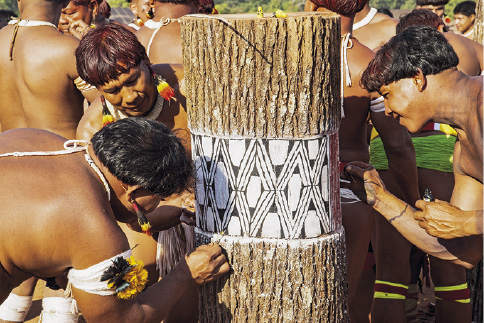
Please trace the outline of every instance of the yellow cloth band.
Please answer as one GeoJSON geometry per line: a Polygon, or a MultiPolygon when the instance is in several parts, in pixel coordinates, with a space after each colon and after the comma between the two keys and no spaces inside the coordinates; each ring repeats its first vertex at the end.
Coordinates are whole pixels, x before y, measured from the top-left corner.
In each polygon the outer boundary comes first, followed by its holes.
{"type": "Polygon", "coordinates": [[[374,294],[374,298],[389,299],[404,299],[407,298],[403,295],[391,293],[379,292],[375,292],[374,294]]]}
{"type": "Polygon", "coordinates": [[[436,291],[448,291],[459,290],[467,288],[467,283],[463,283],[463,284],[452,286],[435,286],[434,289],[436,291]]]}
{"type": "Polygon", "coordinates": [[[399,287],[403,288],[408,289],[408,286],[406,285],[395,283],[378,280],[375,280],[375,283],[377,283],[393,286],[399,287]]]}

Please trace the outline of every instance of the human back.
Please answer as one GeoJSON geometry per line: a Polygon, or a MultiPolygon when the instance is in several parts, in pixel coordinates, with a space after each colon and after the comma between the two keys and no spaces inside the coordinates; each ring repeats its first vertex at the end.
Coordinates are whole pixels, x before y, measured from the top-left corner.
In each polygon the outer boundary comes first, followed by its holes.
{"type": "Polygon", "coordinates": [[[9,54],[15,25],[8,25],[0,30],[0,86],[2,93],[2,99],[0,103],[0,121],[3,131],[11,129],[26,127],[44,129],[51,131],[67,138],[75,138],[75,130],[83,112],[83,95],[76,88],[73,81],[76,77],[74,50],[77,46],[77,40],[71,36],[64,35],[51,26],[45,26],[19,27],[15,39],[11,60],[9,54]]]}
{"type": "MultiPolygon", "coordinates": [[[[85,244],[90,240],[99,242],[100,250],[96,250],[94,257],[102,259],[104,250],[113,251],[111,247],[103,245],[111,240],[101,241],[92,228],[103,228],[103,233],[114,239],[122,239],[123,234],[109,212],[100,212],[100,208],[92,208],[103,204],[105,210],[110,210],[107,195],[101,182],[84,158],[84,151],[60,156],[48,156],[0,157],[0,183],[2,192],[0,199],[4,206],[0,212],[0,220],[9,224],[0,227],[0,262],[4,270],[9,273],[10,289],[33,275],[43,277],[61,276],[68,267],[82,266],[82,257],[86,257],[85,244]],[[21,234],[12,234],[12,228],[16,228],[21,234]]],[[[65,138],[43,130],[33,129],[15,129],[0,134],[0,154],[15,152],[59,151],[64,149],[65,138]]],[[[9,290],[0,289],[0,304],[8,294],[9,290]]]]}

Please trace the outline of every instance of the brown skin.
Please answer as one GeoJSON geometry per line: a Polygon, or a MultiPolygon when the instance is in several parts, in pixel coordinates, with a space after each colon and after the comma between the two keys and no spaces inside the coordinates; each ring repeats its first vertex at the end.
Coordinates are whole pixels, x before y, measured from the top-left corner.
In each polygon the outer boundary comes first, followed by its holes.
{"type": "Polygon", "coordinates": [[[388,219],[394,219],[392,223],[399,232],[419,248],[433,256],[450,261],[471,269],[482,257],[482,233],[476,235],[476,220],[482,218],[483,190],[482,184],[483,174],[483,129],[482,125],[483,109],[483,77],[469,77],[456,69],[450,69],[435,75],[424,75],[420,73],[415,77],[401,80],[382,87],[380,93],[386,96],[386,113],[393,116],[411,132],[418,132],[427,122],[432,121],[452,125],[459,135],[454,152],[454,169],[455,185],[449,205],[433,202],[417,201],[416,206],[419,210],[407,205],[386,190],[376,171],[366,164],[357,163],[347,169],[346,177],[354,176],[355,182],[349,184],[358,195],[366,192],[368,205],[371,205],[388,219]],[[457,227],[463,222],[474,223],[465,229],[466,237],[451,239],[437,239],[441,232],[446,232],[446,226],[457,227]],[[447,213],[446,222],[442,223],[433,217],[442,213],[447,213]]]}
{"type": "MultiPolygon", "coordinates": [[[[63,10],[59,22],[59,30],[65,34],[69,34],[80,40],[84,34],[88,31],[91,25],[106,21],[106,18],[99,14],[99,5],[96,0],[92,0],[86,5],[75,5],[71,0],[63,10]]],[[[134,28],[119,22],[115,22],[134,33],[136,31],[134,28]]]]}
{"type": "MultiPolygon", "coordinates": [[[[19,27],[13,51],[13,61],[9,60],[9,50],[14,29],[13,25],[8,25],[0,30],[0,86],[3,91],[2,99],[0,105],[0,121],[3,131],[11,129],[26,127],[45,129],[68,138],[75,138],[75,131],[83,112],[83,94],[75,87],[73,80],[78,77],[75,60],[74,52],[79,42],[71,36],[64,35],[51,26],[19,27]]],[[[50,22],[57,25],[63,4],[54,4],[49,2],[30,0],[22,0],[18,2],[21,19],[38,20],[50,22]]],[[[90,100],[98,92],[94,90],[84,93],[90,100]]]]}
{"type": "MultiPolygon", "coordinates": [[[[98,176],[85,160],[82,153],[53,157],[0,158],[2,172],[1,183],[5,193],[0,195],[0,200],[5,206],[4,210],[16,210],[15,215],[7,211],[0,214],[5,225],[0,228],[0,278],[0,303],[7,297],[12,288],[31,276],[49,277],[63,275],[68,268],[84,269],[129,249],[128,240],[115,221],[128,222],[137,221],[129,200],[135,199],[142,209],[148,212],[157,207],[160,199],[142,188],[125,184],[127,191],[122,188],[122,184],[101,164],[90,149],[91,156],[110,184],[112,196],[110,202],[98,176]],[[21,229],[22,235],[11,234],[21,229]],[[32,218],[32,207],[37,211],[32,218]],[[27,234],[31,239],[24,239],[27,234]]],[[[90,322],[160,322],[182,295],[189,289],[216,278],[227,272],[229,268],[219,246],[207,245],[198,248],[184,258],[171,273],[160,282],[152,286],[134,300],[122,301],[113,296],[97,296],[74,288],[73,292],[83,316],[90,322]]],[[[16,151],[45,151],[61,149],[65,139],[51,133],[35,129],[20,129],[0,134],[0,153],[16,151]]]]}
{"type": "MultiPolygon", "coordinates": [[[[105,96],[106,100],[112,103],[114,107],[131,116],[140,116],[147,112],[149,112],[156,99],[156,95],[153,80],[144,62],[136,68],[143,74],[134,74],[134,70],[131,71],[132,74],[127,73],[120,76],[116,82],[112,82],[105,86],[99,88],[100,92],[105,96]],[[128,87],[126,83],[130,82],[132,78],[138,75],[140,75],[138,83],[128,87]],[[119,88],[123,86],[126,93],[110,93],[115,87],[119,88]],[[131,108],[137,105],[142,100],[140,111],[135,111],[131,108]]],[[[174,89],[176,100],[165,101],[163,109],[157,121],[161,122],[173,130],[178,130],[177,134],[184,142],[185,147],[190,151],[190,135],[187,124],[186,99],[184,95],[183,71],[183,67],[179,65],[160,64],[151,66],[156,74],[162,75],[170,86],[174,89]]],[[[89,106],[79,124],[77,131],[77,139],[82,139],[89,140],[102,126],[102,104],[99,97],[89,106]]]]}
{"type": "MultiPolygon", "coordinates": [[[[361,43],[373,50],[377,49],[387,42],[389,39],[395,35],[395,28],[398,22],[398,20],[392,18],[384,14],[380,13],[376,13],[375,17],[370,21],[370,23],[354,31],[353,32],[354,37],[358,39],[361,43]]],[[[364,19],[371,9],[368,2],[363,9],[356,14],[354,22],[356,23],[364,19]]]]}
{"type": "Polygon", "coordinates": [[[147,21],[148,19],[147,14],[150,8],[149,0],[132,0],[130,3],[130,8],[135,18],[135,22],[134,23],[140,27],[142,26],[139,26],[136,18],[137,18],[141,19],[143,23],[147,21]]]}
{"type": "MultiPolygon", "coordinates": [[[[483,70],[483,56],[484,58],[483,50],[483,46],[477,42],[460,35],[451,32],[447,32],[443,34],[450,44],[451,44],[459,59],[459,63],[457,68],[466,74],[470,76],[475,76],[480,75],[483,70]]],[[[442,30],[442,24],[439,30],[443,31],[442,30]]]]}
{"type": "MultiPolygon", "coordinates": [[[[376,254],[377,265],[380,280],[390,281],[396,280],[403,281],[409,277],[409,256],[412,246],[383,216],[376,216],[375,221],[375,239],[371,241],[376,254]]],[[[467,39],[463,37],[449,32],[443,34],[451,44],[459,57],[459,63],[458,68],[467,74],[475,76],[480,74],[482,62],[482,46],[476,42],[467,39]]],[[[427,169],[418,168],[418,175],[420,196],[423,196],[426,187],[430,187],[435,198],[449,201],[454,187],[454,174],[427,169]]],[[[436,286],[447,286],[460,285],[466,281],[466,271],[464,267],[453,264],[447,261],[439,260],[435,257],[431,257],[432,278],[436,286]]],[[[451,321],[470,321],[471,310],[470,305],[457,302],[437,300],[436,305],[436,316],[451,321]]],[[[406,318],[402,302],[389,300],[375,300],[372,312],[373,319],[384,319],[388,313],[400,313],[402,319],[406,318]]],[[[403,195],[396,190],[397,185],[388,171],[379,170],[380,175],[389,190],[401,199],[403,195]]],[[[420,133],[412,134],[412,137],[435,135],[446,135],[441,132],[435,131],[427,131],[420,133]]],[[[409,283],[415,283],[419,273],[421,264],[419,260],[415,269],[416,273],[409,283]]],[[[443,23],[438,30],[443,33],[443,23]]],[[[412,258],[419,257],[415,253],[412,258]]],[[[419,252],[421,258],[425,255],[419,252]]]]}
{"type": "MultiPolygon", "coordinates": [[[[369,93],[359,86],[361,74],[375,54],[356,39],[352,39],[353,46],[347,52],[352,82],[352,86],[344,88],[344,108],[345,118],[342,119],[339,133],[340,147],[340,161],[359,160],[369,162],[368,143],[366,139],[367,119],[369,113],[374,125],[382,136],[389,158],[393,175],[397,178],[408,194],[417,198],[417,185],[415,160],[412,143],[407,131],[393,120],[385,116],[383,112],[378,113],[370,112],[370,101],[380,96],[375,93],[369,93]]],[[[362,202],[347,204],[342,198],[342,205],[343,225],[345,229],[347,258],[347,277],[349,289],[348,295],[350,315],[353,316],[353,309],[357,310],[359,306],[359,299],[354,297],[368,249],[373,221],[373,211],[362,202]]],[[[341,32],[343,36],[352,30],[353,18],[341,16],[341,32]]],[[[305,11],[323,11],[327,9],[317,7],[307,0],[305,11]]]]}
{"type": "MultiPolygon", "coordinates": [[[[142,61],[140,65],[121,75],[114,81],[99,87],[100,93],[117,109],[133,117],[141,116],[150,111],[155,103],[157,94],[153,79],[146,63],[142,61]]],[[[165,65],[153,65],[152,68],[155,73],[163,76],[174,89],[176,100],[165,101],[162,112],[157,120],[172,129],[178,130],[177,134],[183,141],[186,148],[190,152],[190,133],[187,126],[186,101],[183,91],[183,67],[179,65],[165,65]]],[[[178,224],[182,221],[189,224],[194,225],[194,213],[189,212],[182,208],[186,199],[193,199],[193,193],[187,193],[161,201],[158,208],[146,216],[151,224],[158,227],[158,231],[168,229],[178,224]]],[[[156,251],[157,245],[155,240],[142,234],[137,221],[129,224],[119,224],[127,237],[130,245],[140,244],[133,252],[134,257],[143,261],[149,271],[151,283],[155,283],[159,276],[156,266],[156,251]]],[[[77,132],[77,139],[90,140],[93,134],[102,128],[102,104],[99,97],[87,109],[79,125],[77,132]]],[[[195,321],[198,314],[197,289],[190,289],[179,301],[184,305],[177,305],[175,310],[169,314],[174,320],[189,321],[195,321]]]]}
{"type": "MultiPolygon", "coordinates": [[[[159,30],[155,36],[152,43],[149,54],[150,61],[154,64],[183,64],[181,37],[181,28],[179,22],[173,21],[159,30]]],[[[184,4],[162,3],[150,0],[150,4],[154,7],[155,16],[152,21],[159,22],[163,18],[176,19],[188,14],[199,13],[199,7],[194,3],[184,4]]],[[[155,30],[143,26],[135,33],[142,45],[148,50],[149,41],[154,31],[155,30]]]]}

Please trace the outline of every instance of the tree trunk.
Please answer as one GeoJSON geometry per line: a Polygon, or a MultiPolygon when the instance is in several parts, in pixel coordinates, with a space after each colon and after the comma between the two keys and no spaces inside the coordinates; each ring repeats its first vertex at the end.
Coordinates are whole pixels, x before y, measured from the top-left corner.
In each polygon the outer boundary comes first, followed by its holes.
{"type": "Polygon", "coordinates": [[[484,30],[483,9],[483,0],[476,0],[476,15],[474,27],[475,31],[474,34],[474,40],[480,43],[480,44],[484,44],[483,42],[484,36],[484,30]]]}
{"type": "Polygon", "coordinates": [[[347,322],[344,242],[339,197],[338,132],[341,116],[340,99],[340,19],[336,14],[294,13],[284,18],[256,18],[255,14],[241,15],[185,16],[181,20],[188,118],[192,139],[192,154],[196,167],[197,242],[202,243],[217,242],[224,248],[233,270],[225,278],[200,287],[200,322],[293,322],[347,322]]]}

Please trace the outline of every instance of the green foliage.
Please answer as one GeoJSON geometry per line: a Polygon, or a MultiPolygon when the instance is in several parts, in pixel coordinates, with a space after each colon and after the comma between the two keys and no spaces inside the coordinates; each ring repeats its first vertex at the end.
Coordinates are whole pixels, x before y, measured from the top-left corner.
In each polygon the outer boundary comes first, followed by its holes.
{"type": "Polygon", "coordinates": [[[128,1],[124,0],[109,0],[107,1],[112,8],[123,7],[129,7],[129,5],[128,1]]]}
{"type": "Polygon", "coordinates": [[[0,9],[10,10],[14,11],[17,16],[18,14],[18,10],[17,1],[15,0],[0,0],[0,9]]]}
{"type": "Polygon", "coordinates": [[[276,10],[281,9],[286,12],[294,12],[303,11],[304,7],[305,1],[301,0],[226,0],[218,4],[216,0],[215,1],[215,8],[222,14],[249,13],[256,13],[259,6],[261,6],[264,14],[268,15],[274,13],[276,10]]]}
{"type": "MultiPolygon", "coordinates": [[[[303,11],[305,2],[304,0],[222,0],[215,0],[216,8],[221,14],[250,13],[256,13],[258,6],[261,6],[264,13],[269,14],[274,12],[278,9],[281,9],[287,12],[292,12],[303,11]]],[[[414,9],[416,6],[416,0],[370,0],[370,6],[376,8],[399,9],[414,9]]],[[[453,19],[453,10],[457,3],[464,1],[462,0],[449,0],[449,2],[446,6],[445,14],[453,19]]],[[[124,1],[122,0],[110,0],[110,3],[116,1],[124,1]]]]}

